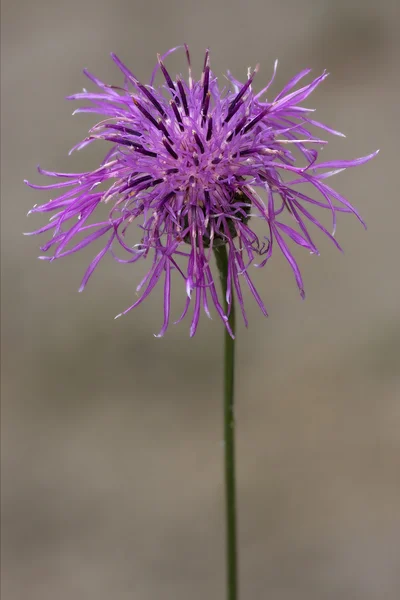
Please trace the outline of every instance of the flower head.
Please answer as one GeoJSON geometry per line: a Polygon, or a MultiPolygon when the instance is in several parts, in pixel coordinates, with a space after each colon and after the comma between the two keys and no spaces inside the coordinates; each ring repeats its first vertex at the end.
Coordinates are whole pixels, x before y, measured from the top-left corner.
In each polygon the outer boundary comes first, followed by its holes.
{"type": "Polygon", "coordinates": [[[38,170],[42,174],[57,178],[57,182],[43,187],[28,183],[34,189],[56,189],[61,194],[29,212],[54,212],[49,224],[33,233],[53,232],[52,238],[40,249],[53,255],[40,258],[51,260],[67,256],[102,238],[105,245],[89,265],[81,285],[82,290],[104,255],[110,252],[118,262],[132,263],[146,258],[150,264],[147,275],[137,288],[142,294],[122,315],[146,299],[161,278],[164,283],[164,322],[159,335],[164,335],[170,320],[171,271],[175,270],[183,279],[186,301],[181,320],[194,303],[190,334],[196,332],[202,307],[208,315],[211,301],[229,330],[229,323],[218,296],[212,258],[214,248],[225,243],[228,250],[228,275],[226,301],[229,308],[233,294],[237,296],[246,325],[247,321],[242,293],[242,283],[247,284],[263,313],[267,314],[264,304],[251,280],[249,268],[259,256],[258,268],[264,266],[277,246],[291,266],[302,297],[304,292],[300,270],[289,248],[288,240],[318,254],[308,229],[311,224],[323,231],[336,246],[340,248],[334,236],[337,212],[353,213],[362,220],[349,202],[326,183],[326,179],[344,169],[368,162],[375,154],[349,161],[318,162],[318,149],[328,142],[310,132],[310,128],[337,135],[341,134],[310,118],[311,109],[299,106],[327,76],[326,72],[302,87],[296,86],[310,71],[305,70],[296,75],[273,100],[268,101],[265,96],[275,76],[276,68],[268,85],[257,95],[253,90],[253,81],[258,69],[249,72],[244,84],[229,75],[230,89],[222,89],[210,68],[210,57],[207,49],[200,81],[193,79],[188,49],[185,45],[189,71],[187,81],[179,76],[173,80],[163,62],[174,49],[160,57],[148,85],[143,85],[116,55],[111,56],[125,77],[123,87],[108,86],[86,70],[85,75],[99,88],[98,92],[82,91],[69,99],[90,101],[90,105],[74,111],[100,114],[105,116],[73,150],[80,149],[97,140],[108,142],[111,146],[98,169],[81,173],[61,173],[38,170]],[[326,208],[332,215],[332,234],[309,212],[314,206],[326,208]],[[265,222],[265,237],[261,240],[251,228],[251,218],[265,222]],[[127,231],[138,226],[139,242],[132,246],[127,240],[127,231]],[[101,204],[110,206],[106,220],[94,220],[101,204]],[[307,182],[317,191],[317,200],[301,191],[307,182]],[[166,82],[157,87],[154,82],[159,70],[166,82]],[[122,259],[113,252],[118,247],[127,254],[122,259]],[[292,225],[283,223],[284,214],[290,217],[292,225]],[[303,159],[300,167],[297,154],[303,159]]]}

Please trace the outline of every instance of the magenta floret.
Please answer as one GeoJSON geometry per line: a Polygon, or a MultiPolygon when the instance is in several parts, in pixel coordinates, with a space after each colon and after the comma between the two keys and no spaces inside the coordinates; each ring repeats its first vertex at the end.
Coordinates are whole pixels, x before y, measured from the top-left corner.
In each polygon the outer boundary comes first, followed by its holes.
{"type": "Polygon", "coordinates": [[[38,170],[44,175],[57,178],[57,182],[46,186],[29,185],[34,188],[60,190],[60,195],[43,205],[35,207],[31,212],[54,212],[49,224],[33,233],[53,232],[53,237],[40,250],[53,253],[40,258],[52,260],[72,254],[100,238],[104,238],[104,246],[90,264],[83,278],[82,289],[105,254],[109,252],[120,262],[133,263],[141,259],[148,259],[151,265],[145,278],[137,288],[143,294],[121,314],[128,312],[146,299],[161,278],[164,282],[164,322],[159,335],[164,335],[170,320],[171,271],[176,269],[183,279],[186,301],[180,321],[194,303],[190,334],[196,333],[202,307],[208,316],[210,300],[228,329],[229,325],[217,293],[212,254],[215,245],[227,244],[228,253],[228,306],[236,293],[246,325],[247,321],[241,288],[243,280],[248,286],[265,316],[266,308],[250,278],[249,269],[259,255],[259,266],[265,266],[276,244],[291,266],[302,297],[305,293],[300,270],[288,244],[288,239],[314,253],[319,253],[308,231],[310,224],[320,229],[341,249],[334,236],[337,212],[354,213],[362,223],[360,216],[347,200],[325,183],[326,179],[344,169],[362,164],[372,158],[376,153],[355,160],[318,162],[318,149],[327,142],[310,133],[310,126],[337,135],[343,135],[309,117],[311,110],[299,106],[326,77],[324,73],[305,86],[293,91],[299,81],[310,73],[305,70],[296,75],[271,102],[263,98],[273,80],[259,93],[253,93],[252,84],[258,69],[250,72],[244,85],[229,75],[231,90],[220,90],[217,79],[210,69],[210,58],[207,50],[200,80],[193,80],[188,49],[185,45],[189,69],[188,79],[172,79],[163,62],[170,51],[160,58],[148,85],[143,85],[115,54],[113,59],[124,75],[123,88],[107,85],[85,70],[85,75],[101,90],[96,93],[84,91],[69,99],[90,101],[90,105],[74,111],[102,114],[105,118],[90,130],[89,136],[72,149],[80,149],[99,139],[112,144],[103,162],[95,171],[80,173],[61,173],[38,170]],[[332,234],[309,211],[314,206],[326,208],[332,214],[332,234]],[[254,217],[265,221],[266,235],[261,241],[250,226],[254,217]],[[98,204],[107,204],[110,209],[107,220],[92,223],[98,204]],[[126,240],[127,231],[137,225],[139,234],[138,243],[132,246],[126,240]],[[314,186],[319,198],[315,199],[302,192],[302,183],[314,186]],[[166,83],[155,88],[154,81],[159,69],[166,83]],[[116,246],[128,254],[123,260],[115,255],[116,246]],[[285,214],[290,216],[293,227],[281,221],[285,214]],[[301,167],[291,147],[304,159],[301,167]],[[97,192],[99,184],[105,184],[107,189],[97,192]]]}

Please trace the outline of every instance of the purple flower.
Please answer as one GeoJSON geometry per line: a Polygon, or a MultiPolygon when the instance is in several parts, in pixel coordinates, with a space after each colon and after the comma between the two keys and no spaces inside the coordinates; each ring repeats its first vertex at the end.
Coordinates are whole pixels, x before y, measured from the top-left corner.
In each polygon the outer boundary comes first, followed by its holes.
{"type": "Polygon", "coordinates": [[[227,318],[218,296],[212,257],[214,247],[226,244],[228,253],[227,312],[235,293],[247,324],[242,292],[243,281],[248,285],[263,314],[267,315],[265,306],[250,278],[249,268],[259,256],[258,268],[265,265],[277,245],[293,270],[300,293],[304,296],[301,273],[288,245],[289,240],[319,254],[309,232],[310,224],[322,230],[340,250],[334,236],[337,212],[354,213],[362,223],[361,218],[349,202],[326,183],[326,179],[344,169],[365,163],[377,153],[350,161],[317,162],[319,148],[327,142],[310,132],[310,128],[341,134],[310,118],[311,109],[299,106],[327,76],[325,72],[305,86],[295,89],[299,81],[309,74],[308,69],[297,74],[271,102],[264,98],[275,76],[276,65],[271,81],[256,95],[251,87],[258,68],[249,73],[245,84],[229,75],[230,89],[220,89],[217,79],[210,69],[209,51],[206,51],[201,80],[193,80],[188,47],[184,46],[189,69],[188,79],[172,78],[164,65],[164,60],[174,49],[160,57],[148,85],[143,85],[116,55],[111,56],[124,75],[124,87],[107,85],[85,70],[85,75],[99,88],[98,92],[83,91],[69,98],[91,102],[74,112],[98,113],[105,116],[73,150],[81,149],[96,140],[103,140],[112,145],[98,169],[82,173],[61,173],[38,170],[42,174],[57,178],[57,182],[46,186],[29,185],[36,189],[56,189],[60,195],[29,212],[53,212],[50,223],[33,233],[52,232],[52,238],[40,248],[43,252],[52,251],[52,255],[39,258],[51,260],[67,256],[102,238],[104,246],[90,264],[84,276],[80,290],[84,289],[91,275],[105,254],[111,253],[118,262],[133,263],[144,258],[149,261],[149,271],[137,288],[142,295],[121,314],[127,313],[146,299],[161,278],[164,286],[164,322],[159,335],[165,334],[170,318],[171,271],[182,277],[186,300],[180,322],[194,302],[190,336],[196,332],[202,307],[208,316],[211,301],[229,330],[227,318]],[[332,234],[309,212],[314,206],[326,208],[332,215],[332,234]],[[266,236],[261,240],[251,228],[251,219],[262,218],[266,236]],[[135,225],[139,230],[138,244],[132,245],[126,236],[135,225]],[[303,184],[311,184],[318,194],[316,200],[302,191],[303,184]],[[109,205],[106,220],[95,220],[102,205],[109,205]],[[159,70],[166,81],[162,86],[153,84],[159,70]],[[117,248],[125,252],[124,259],[114,253],[117,248]],[[282,222],[285,215],[289,217],[291,225],[282,222]]]}

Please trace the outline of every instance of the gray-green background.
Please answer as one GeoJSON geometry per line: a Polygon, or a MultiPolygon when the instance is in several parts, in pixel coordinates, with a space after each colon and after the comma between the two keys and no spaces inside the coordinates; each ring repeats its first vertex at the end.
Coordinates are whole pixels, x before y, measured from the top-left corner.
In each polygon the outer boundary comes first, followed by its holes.
{"type": "MultiPolygon", "coordinates": [[[[255,278],[271,314],[265,321],[248,294],[249,330],[239,325],[237,392],[240,567],[242,600],[396,600],[400,594],[400,517],[399,238],[400,206],[398,193],[400,12],[397,0],[300,0],[196,1],[88,0],[52,1],[4,0],[2,10],[2,438],[3,514],[2,591],[4,600],[170,600],[200,600],[224,598],[224,544],[221,430],[221,323],[203,318],[196,338],[188,339],[188,321],[171,328],[163,340],[153,338],[162,321],[160,288],[142,307],[117,322],[112,318],[131,302],[145,266],[119,266],[105,259],[83,295],[76,290],[94,249],[52,264],[37,261],[39,238],[24,238],[21,233],[44,223],[42,217],[25,218],[30,206],[48,197],[23,186],[24,177],[40,182],[35,166],[70,171],[95,167],[105,149],[93,146],[69,158],[66,153],[95,121],[84,115],[70,117],[75,106],[62,99],[87,84],[80,70],[85,66],[109,82],[120,84],[121,78],[108,53],[117,52],[145,82],[159,53],[187,40],[198,74],[206,45],[211,47],[213,69],[221,79],[228,68],[243,80],[248,66],[261,62],[256,88],[269,79],[275,57],[281,61],[274,92],[303,67],[327,68],[332,74],[307,103],[317,109],[316,117],[347,133],[347,139],[333,138],[323,157],[355,158],[381,147],[381,154],[370,164],[340,175],[332,183],[358,207],[368,223],[367,233],[350,215],[339,219],[338,238],[346,250],[344,256],[319,236],[321,257],[298,251],[308,299],[300,301],[289,266],[278,255],[255,278]]],[[[172,72],[185,70],[183,58],[175,54],[169,62],[172,72]]],[[[183,289],[174,288],[174,315],[183,306],[183,289]]]]}

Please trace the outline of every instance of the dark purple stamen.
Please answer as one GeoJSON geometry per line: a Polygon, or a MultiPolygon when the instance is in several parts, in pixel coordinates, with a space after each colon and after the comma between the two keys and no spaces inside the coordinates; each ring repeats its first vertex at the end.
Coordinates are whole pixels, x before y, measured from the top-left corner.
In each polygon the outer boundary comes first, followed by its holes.
{"type": "Polygon", "coordinates": [[[199,166],[199,162],[198,155],[196,152],[193,152],[193,159],[195,166],[199,166]]]}
{"type": "Polygon", "coordinates": [[[203,102],[201,111],[202,113],[202,126],[204,126],[206,119],[210,102],[210,98],[211,96],[210,91],[208,91],[205,98],[204,102],[203,102]]]}
{"type": "Polygon", "coordinates": [[[211,116],[208,121],[208,123],[206,139],[208,141],[211,139],[213,126],[213,120],[211,116]]]}
{"type": "Polygon", "coordinates": [[[179,90],[181,98],[185,112],[186,116],[189,116],[189,112],[188,107],[187,100],[183,85],[180,79],[177,79],[177,83],[179,90]]]}
{"type": "Polygon", "coordinates": [[[152,157],[156,157],[158,156],[157,153],[144,149],[146,148],[140,147],[136,147],[135,145],[135,150],[140,153],[147,156],[152,157]]]}
{"type": "Polygon", "coordinates": [[[142,84],[138,84],[139,89],[143,92],[150,101],[163,117],[167,116],[164,110],[161,105],[149,90],[142,84]]]}
{"type": "Polygon", "coordinates": [[[172,99],[170,102],[171,108],[172,106],[173,111],[178,123],[179,127],[181,131],[184,131],[184,128],[181,116],[176,104],[172,99]]]}
{"type": "Polygon", "coordinates": [[[103,138],[103,139],[114,143],[127,146],[131,148],[140,153],[148,156],[157,157],[157,153],[150,151],[146,149],[141,145],[137,143],[127,140],[118,136],[111,136],[103,138]]]}
{"type": "Polygon", "coordinates": [[[168,139],[171,144],[174,144],[173,139],[172,141],[171,136],[161,119],[158,119],[158,127],[164,134],[168,139]]]}
{"type": "Polygon", "coordinates": [[[139,144],[125,139],[118,136],[110,136],[104,138],[105,140],[130,147],[135,149],[135,151],[148,156],[157,157],[157,154],[144,148],[143,146],[139,144]]]}
{"type": "Polygon", "coordinates": [[[164,136],[162,140],[165,147],[169,153],[174,159],[178,159],[178,155],[173,149],[168,142],[167,138],[165,137],[164,136]]]}
{"type": "Polygon", "coordinates": [[[233,107],[238,103],[245,93],[250,86],[258,69],[257,66],[256,68],[251,75],[247,81],[243,86],[237,95],[231,103],[228,112],[230,112],[233,107]]]}
{"type": "Polygon", "coordinates": [[[241,156],[244,156],[256,153],[260,151],[260,148],[251,148],[239,152],[240,157],[241,156]]]}
{"type": "Polygon", "coordinates": [[[267,114],[271,107],[267,107],[262,111],[244,128],[243,133],[244,134],[246,133],[253,127],[267,114]]]}
{"type": "Polygon", "coordinates": [[[110,124],[106,124],[105,123],[104,128],[117,130],[132,136],[142,136],[142,133],[125,126],[126,125],[110,124]]]}
{"type": "Polygon", "coordinates": [[[159,54],[157,56],[160,67],[161,70],[170,89],[176,94],[176,89],[173,81],[163,63],[159,54]]]}
{"type": "Polygon", "coordinates": [[[206,51],[203,72],[202,77],[203,93],[202,106],[204,107],[206,99],[206,98],[209,88],[210,65],[209,58],[209,50],[207,49],[206,51]]]}
{"type": "Polygon", "coordinates": [[[241,130],[244,126],[248,118],[248,115],[245,115],[240,122],[239,122],[234,131],[234,135],[237,135],[241,130]]]}
{"type": "Polygon", "coordinates": [[[196,131],[194,131],[192,132],[196,142],[199,147],[202,154],[204,153],[204,146],[199,136],[196,131]]]}
{"type": "Polygon", "coordinates": [[[204,89],[203,94],[203,103],[204,105],[205,98],[208,92],[209,87],[209,83],[210,67],[208,64],[205,68],[204,73],[204,78],[203,85],[204,89]]]}
{"type": "Polygon", "coordinates": [[[226,117],[224,122],[227,123],[228,123],[235,114],[243,105],[243,101],[239,100],[235,105],[231,105],[228,111],[228,113],[226,117]]]}
{"type": "Polygon", "coordinates": [[[129,180],[130,178],[128,179],[128,183],[117,191],[121,194],[127,190],[137,186],[152,179],[152,175],[145,175],[147,176],[140,177],[136,179],[129,180]]]}
{"type": "Polygon", "coordinates": [[[191,61],[190,56],[189,49],[187,44],[184,44],[186,55],[187,60],[188,64],[189,80],[189,86],[191,89],[192,85],[192,76],[191,61]]]}
{"type": "Polygon", "coordinates": [[[143,147],[139,144],[131,141],[125,138],[119,136],[113,135],[115,136],[107,136],[103,138],[104,140],[123,145],[130,147],[143,147]]]}
{"type": "Polygon", "coordinates": [[[133,97],[133,101],[135,105],[140,111],[154,126],[158,128],[158,124],[155,118],[134,98],[133,97]]]}
{"type": "Polygon", "coordinates": [[[133,187],[139,184],[152,179],[152,176],[150,175],[146,175],[132,180],[128,180],[127,188],[133,187]]]}
{"type": "Polygon", "coordinates": [[[209,58],[209,50],[207,47],[205,54],[204,62],[203,66],[202,81],[201,81],[203,86],[204,84],[204,78],[206,67],[209,66],[210,63],[209,58]]]}
{"type": "MultiPolygon", "coordinates": [[[[136,188],[133,193],[135,194],[136,193],[142,191],[151,187],[153,187],[158,183],[163,181],[163,179],[159,180],[151,180],[140,185],[136,188]]],[[[138,214],[140,214],[141,210],[140,211],[138,214]]]]}

